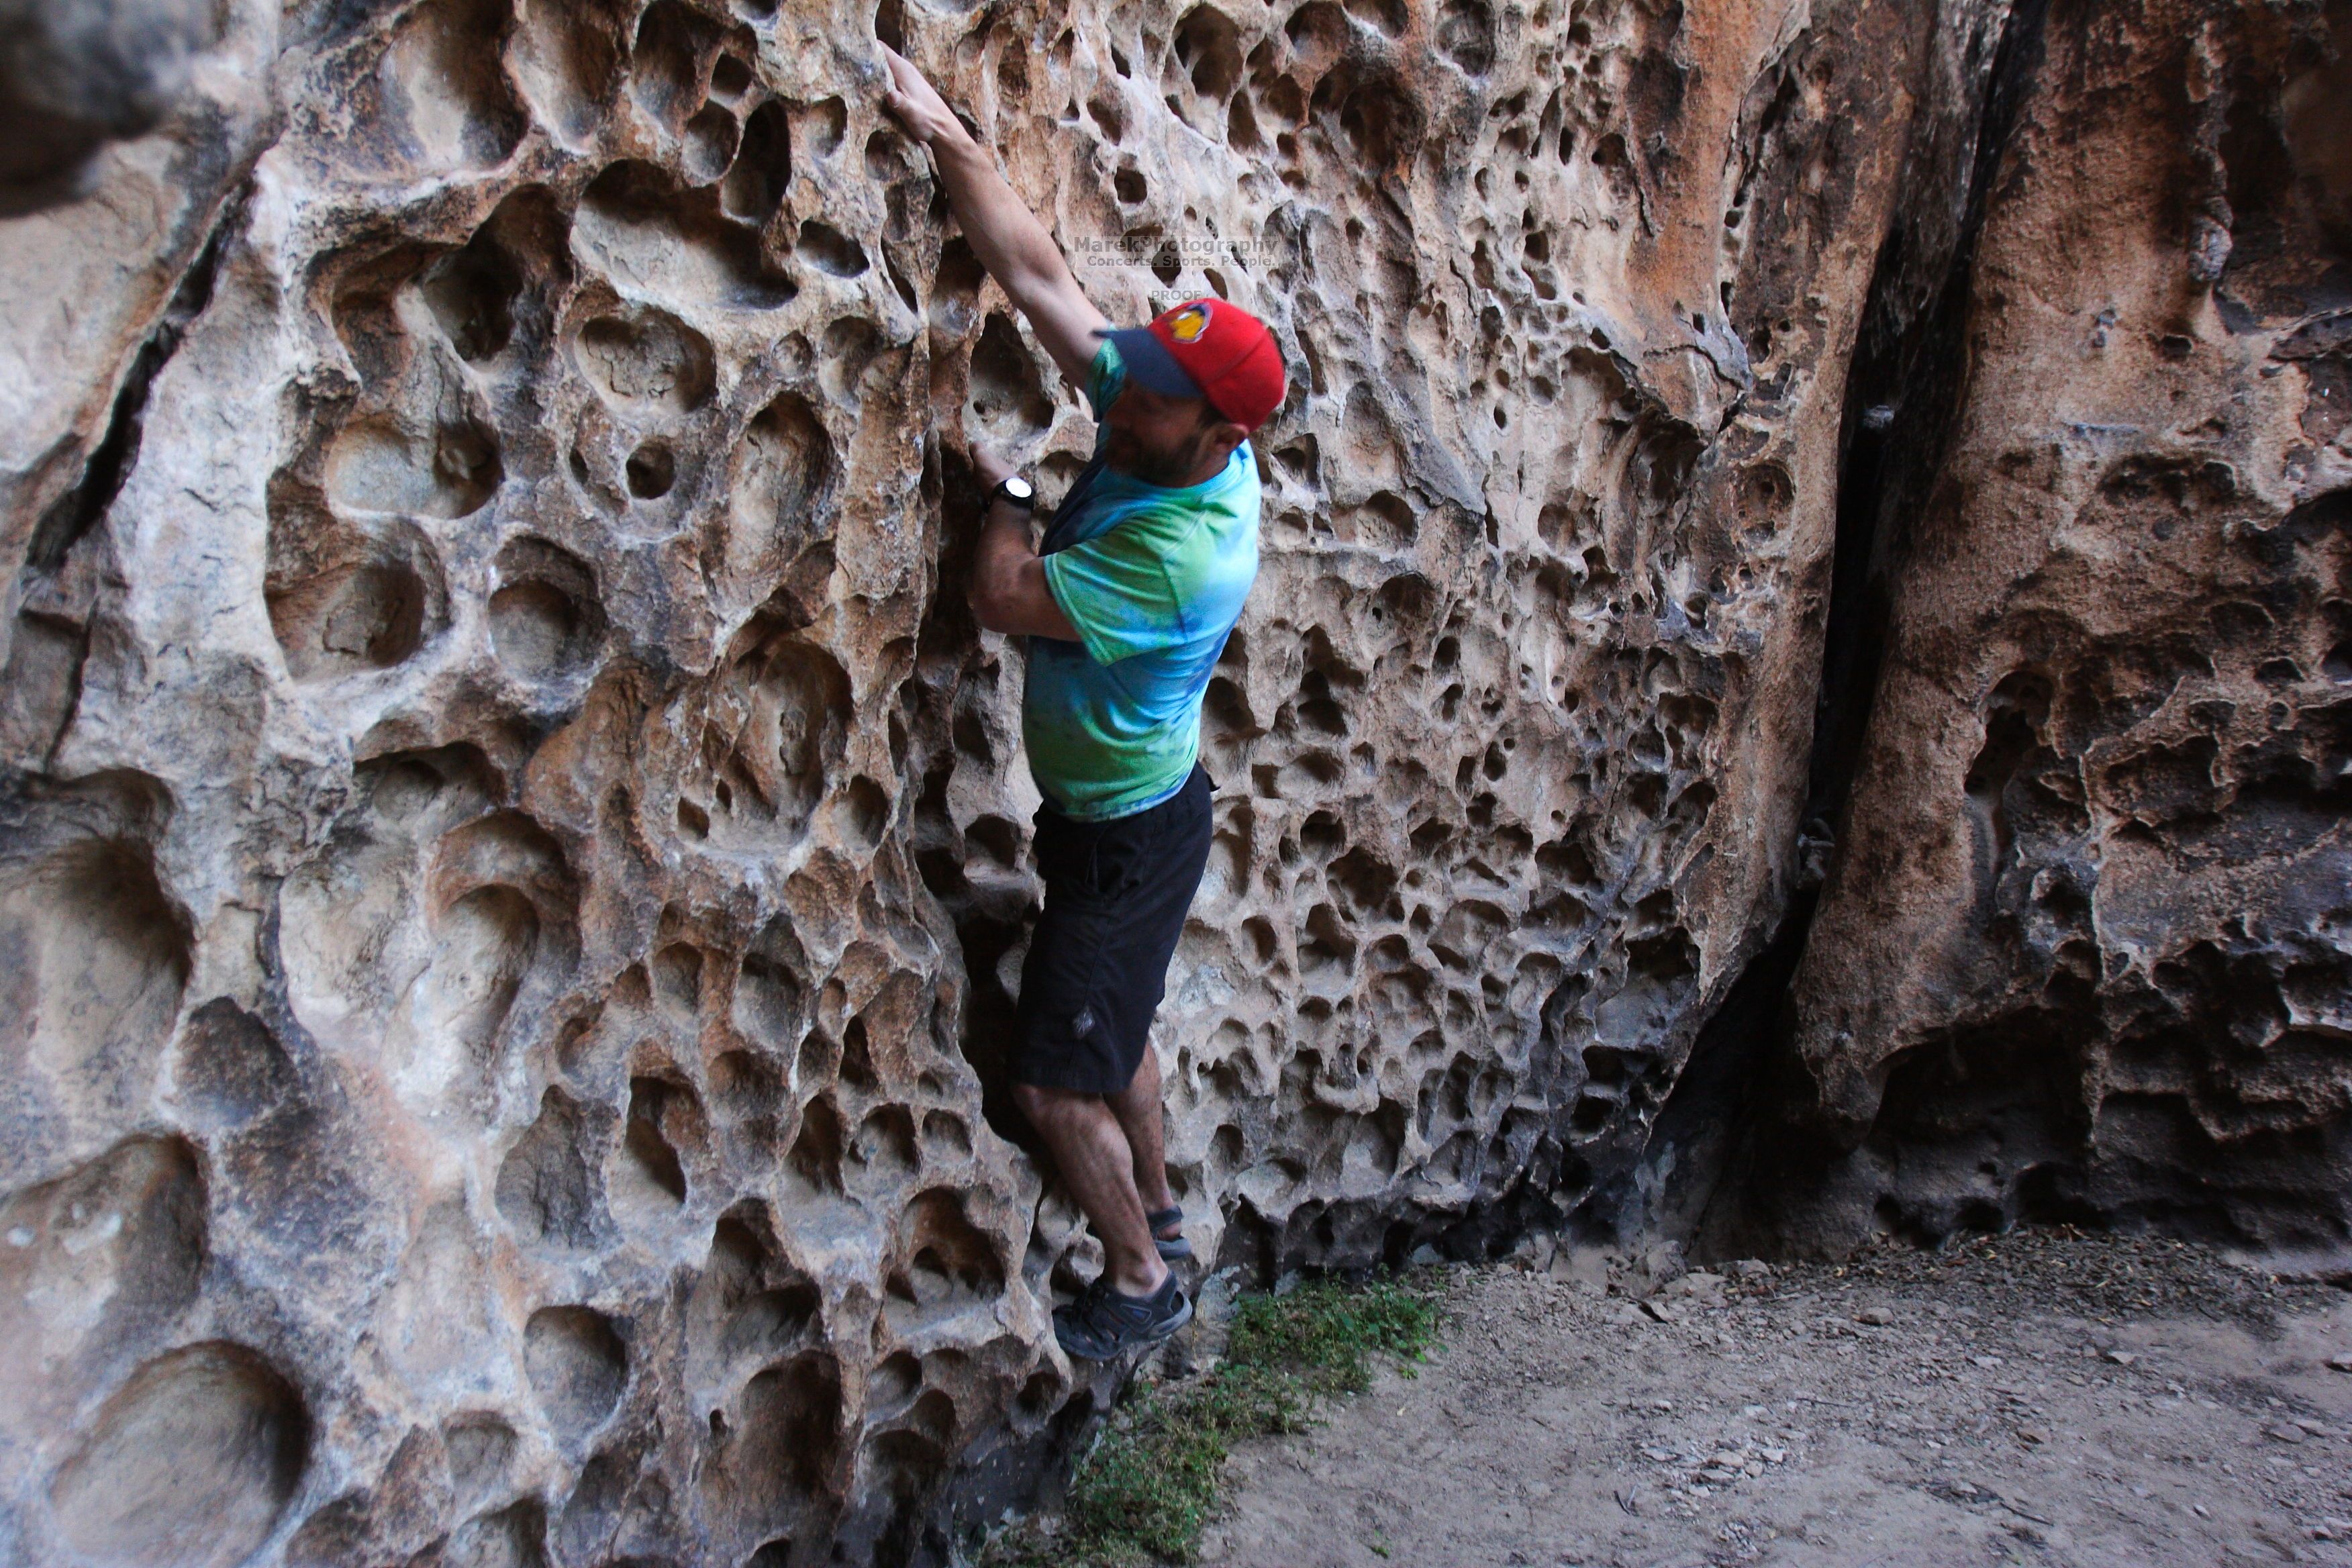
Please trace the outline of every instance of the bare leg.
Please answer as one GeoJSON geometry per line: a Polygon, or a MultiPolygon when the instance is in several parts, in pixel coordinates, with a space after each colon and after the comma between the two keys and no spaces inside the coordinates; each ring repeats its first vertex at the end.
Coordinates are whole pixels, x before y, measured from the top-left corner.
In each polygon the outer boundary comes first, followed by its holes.
{"type": "Polygon", "coordinates": [[[1136,1072],[1126,1089],[1106,1100],[1124,1133],[1133,1155],[1133,1179],[1145,1212],[1163,1210],[1174,1205],[1169,1187],[1164,1159],[1162,1084],[1155,1051],[1147,1046],[1136,1072]]]}
{"type": "Polygon", "coordinates": [[[1106,1250],[1105,1277],[1123,1294],[1141,1298],[1154,1293],[1169,1276],[1166,1265],[1160,1259],[1145,1221],[1145,1209],[1135,1183],[1136,1155],[1105,1097],[1026,1085],[1014,1085],[1015,1099],[1053,1152],[1066,1185],[1106,1250]]]}

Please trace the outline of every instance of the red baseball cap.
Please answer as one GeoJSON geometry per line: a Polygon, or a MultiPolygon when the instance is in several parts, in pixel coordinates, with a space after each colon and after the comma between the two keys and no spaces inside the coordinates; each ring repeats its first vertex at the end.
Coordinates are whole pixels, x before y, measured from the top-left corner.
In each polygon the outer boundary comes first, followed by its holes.
{"type": "Polygon", "coordinates": [[[1118,347],[1129,375],[1151,391],[1172,396],[1204,398],[1230,421],[1254,431],[1281,405],[1285,391],[1285,365],[1272,332],[1258,318],[1223,300],[1212,297],[1192,300],[1164,311],[1143,328],[1096,329],[1118,347]]]}

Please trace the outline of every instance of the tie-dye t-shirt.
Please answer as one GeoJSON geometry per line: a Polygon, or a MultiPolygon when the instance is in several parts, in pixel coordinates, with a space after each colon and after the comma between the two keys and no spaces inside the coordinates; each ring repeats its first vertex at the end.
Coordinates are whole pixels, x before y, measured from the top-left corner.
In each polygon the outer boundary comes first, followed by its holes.
{"type": "MultiPolygon", "coordinates": [[[[1031,637],[1024,710],[1024,741],[1033,776],[1048,803],[1075,819],[1101,821],[1146,809],[1177,794],[1197,761],[1202,694],[1256,574],[1260,496],[1255,455],[1244,440],[1218,474],[1194,487],[1154,486],[1107,468],[1103,457],[1104,431],[1098,428],[1095,457],[1070,487],[1042,544],[1049,590],[1084,642],[1031,637]]],[[[1087,392],[1098,422],[1120,391],[1126,373],[1117,349],[1106,341],[1092,363],[1087,392]]]]}

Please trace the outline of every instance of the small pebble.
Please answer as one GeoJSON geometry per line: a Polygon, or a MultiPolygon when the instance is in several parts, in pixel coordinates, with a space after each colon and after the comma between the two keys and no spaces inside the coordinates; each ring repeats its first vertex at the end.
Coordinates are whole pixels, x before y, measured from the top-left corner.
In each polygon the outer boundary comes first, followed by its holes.
{"type": "Polygon", "coordinates": [[[2105,1359],[2117,1365],[2128,1366],[2134,1363],[2137,1358],[2137,1353],[2118,1349],[2110,1349],[2105,1353],[2105,1359]]]}
{"type": "Polygon", "coordinates": [[[1884,1306],[1874,1306],[1863,1309],[1855,1314],[1855,1321],[1865,1325],[1877,1326],[1887,1326],[1893,1322],[1893,1313],[1884,1306]]]}

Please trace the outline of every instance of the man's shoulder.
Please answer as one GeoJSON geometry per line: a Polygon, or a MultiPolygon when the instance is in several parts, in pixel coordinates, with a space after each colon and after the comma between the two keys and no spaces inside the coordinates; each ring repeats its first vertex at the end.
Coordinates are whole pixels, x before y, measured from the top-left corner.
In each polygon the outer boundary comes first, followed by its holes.
{"type": "Polygon", "coordinates": [[[1181,601],[1223,601],[1233,596],[1238,610],[1238,596],[1246,593],[1258,567],[1258,509],[1254,473],[1246,494],[1235,498],[1239,504],[1197,506],[1181,530],[1173,533],[1162,560],[1173,592],[1181,601]]]}
{"type": "Polygon", "coordinates": [[[1108,494],[1098,490],[1085,499],[1073,543],[1099,542],[1116,536],[1120,545],[1171,553],[1202,539],[1213,539],[1220,547],[1230,548],[1242,537],[1254,539],[1260,506],[1260,484],[1254,461],[1244,461],[1237,473],[1191,489],[1121,487],[1108,494]]]}
{"type": "Polygon", "coordinates": [[[1085,390],[1093,414],[1097,422],[1104,417],[1124,378],[1123,361],[1114,342],[1107,337],[1099,341],[1096,353],[1089,363],[1085,390]]]}
{"type": "Polygon", "coordinates": [[[1228,467],[1215,479],[1188,491],[1172,491],[1146,499],[1146,503],[1162,510],[1166,516],[1188,525],[1206,521],[1232,524],[1255,524],[1261,500],[1261,485],[1255,460],[1245,443],[1235,449],[1237,460],[1229,461],[1228,467]]]}
{"type": "Polygon", "coordinates": [[[1100,501],[1091,538],[1101,539],[1117,533],[1126,542],[1139,543],[1148,542],[1161,548],[1171,548],[1212,521],[1228,514],[1228,510],[1209,498],[1166,495],[1130,495],[1100,501]]]}

